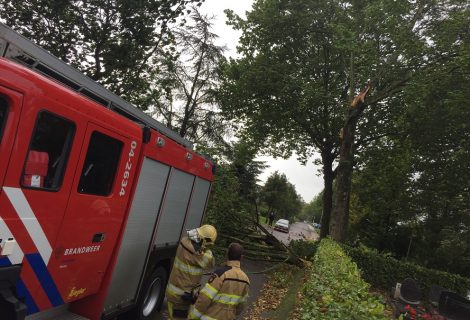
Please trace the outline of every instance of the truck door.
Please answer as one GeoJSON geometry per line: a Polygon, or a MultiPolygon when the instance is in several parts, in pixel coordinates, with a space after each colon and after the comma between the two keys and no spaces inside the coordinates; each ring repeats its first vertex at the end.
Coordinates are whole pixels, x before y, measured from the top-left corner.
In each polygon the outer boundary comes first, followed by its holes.
{"type": "Polygon", "coordinates": [[[28,312],[32,313],[60,305],[63,301],[55,285],[56,281],[55,275],[49,272],[48,267],[51,261],[55,260],[54,245],[67,205],[73,178],[77,163],[86,123],[82,124],[83,119],[78,112],[61,103],[61,99],[50,99],[39,92],[29,92],[23,96],[21,118],[19,112],[20,100],[19,95],[11,94],[2,89],[7,97],[7,124],[4,128],[0,166],[7,169],[2,169],[1,177],[3,184],[0,196],[0,212],[3,234],[10,233],[16,244],[9,259],[12,264],[22,263],[21,284],[18,295],[25,298],[28,306],[28,312]],[[6,141],[7,157],[2,156],[6,141]]]}
{"type": "Polygon", "coordinates": [[[17,128],[22,105],[23,96],[19,93],[11,90],[4,87],[0,86],[0,187],[2,187],[9,160],[17,128]]]}
{"type": "Polygon", "coordinates": [[[128,138],[93,123],[89,123],[87,129],[68,205],[56,245],[58,252],[58,264],[54,266],[60,279],[58,286],[66,302],[76,300],[97,292],[99,288],[116,243],[125,213],[140,146],[135,139],[128,138]]]}

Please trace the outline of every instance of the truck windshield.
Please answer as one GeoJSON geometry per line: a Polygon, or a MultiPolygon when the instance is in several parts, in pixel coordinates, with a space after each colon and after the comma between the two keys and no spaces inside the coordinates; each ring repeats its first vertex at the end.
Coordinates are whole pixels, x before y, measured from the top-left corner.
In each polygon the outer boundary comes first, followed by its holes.
{"type": "Polygon", "coordinates": [[[3,134],[4,128],[6,122],[8,107],[7,101],[2,97],[0,97],[0,142],[1,142],[3,134]]]}

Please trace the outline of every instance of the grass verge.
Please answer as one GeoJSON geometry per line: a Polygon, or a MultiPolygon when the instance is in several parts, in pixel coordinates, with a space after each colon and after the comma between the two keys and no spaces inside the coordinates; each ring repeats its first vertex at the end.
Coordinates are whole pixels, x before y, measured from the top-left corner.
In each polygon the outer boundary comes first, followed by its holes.
{"type": "Polygon", "coordinates": [[[267,319],[274,320],[283,320],[290,319],[289,316],[295,306],[296,302],[297,291],[302,287],[302,279],[305,271],[291,265],[285,264],[278,269],[270,274],[257,300],[244,316],[243,320],[263,320],[267,319]]]}

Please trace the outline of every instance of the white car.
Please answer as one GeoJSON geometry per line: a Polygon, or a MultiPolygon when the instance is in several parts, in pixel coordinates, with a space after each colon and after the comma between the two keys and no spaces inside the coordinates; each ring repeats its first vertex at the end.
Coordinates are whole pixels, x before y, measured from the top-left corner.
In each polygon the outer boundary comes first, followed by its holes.
{"type": "Polygon", "coordinates": [[[279,219],[276,223],[274,229],[280,231],[284,232],[289,233],[289,227],[290,229],[289,221],[285,219],[279,219]]]}

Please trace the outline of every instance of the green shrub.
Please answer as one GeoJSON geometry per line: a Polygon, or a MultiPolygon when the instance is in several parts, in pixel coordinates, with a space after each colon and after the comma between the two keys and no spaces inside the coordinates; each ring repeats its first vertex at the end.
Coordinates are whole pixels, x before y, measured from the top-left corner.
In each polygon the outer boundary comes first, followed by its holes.
{"type": "Polygon", "coordinates": [[[357,320],[368,319],[375,320],[388,319],[384,314],[385,306],[379,298],[370,294],[368,290],[369,286],[365,281],[361,279],[358,268],[344,252],[339,245],[329,239],[322,239],[312,263],[311,272],[303,289],[303,298],[300,305],[301,320],[314,319],[318,320],[327,319],[346,319],[357,320]]]}
{"type": "Polygon", "coordinates": [[[269,220],[268,222],[268,218],[262,215],[260,215],[259,218],[259,223],[262,224],[268,224],[269,220]]]}
{"type": "Polygon", "coordinates": [[[289,247],[291,251],[299,257],[310,260],[315,254],[316,251],[318,246],[318,242],[316,241],[294,240],[293,240],[289,243],[289,247]]]}
{"type": "Polygon", "coordinates": [[[354,248],[342,245],[346,252],[358,266],[362,271],[362,275],[365,280],[373,286],[387,291],[394,286],[397,282],[401,282],[406,278],[413,278],[420,284],[425,294],[432,285],[438,285],[456,292],[462,295],[466,295],[467,291],[470,290],[470,279],[461,276],[432,269],[428,269],[412,263],[404,262],[400,261],[388,256],[380,254],[373,250],[365,247],[354,248]]]}

